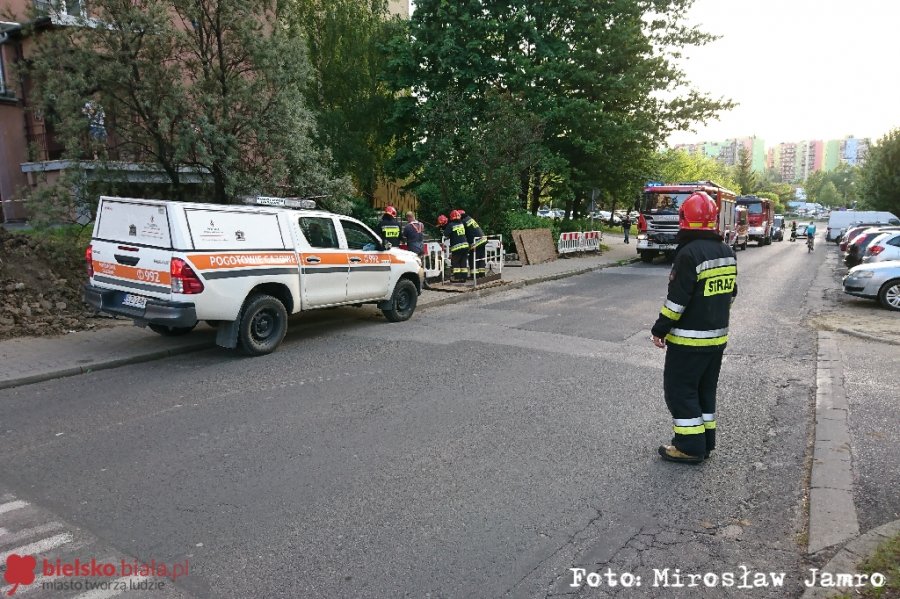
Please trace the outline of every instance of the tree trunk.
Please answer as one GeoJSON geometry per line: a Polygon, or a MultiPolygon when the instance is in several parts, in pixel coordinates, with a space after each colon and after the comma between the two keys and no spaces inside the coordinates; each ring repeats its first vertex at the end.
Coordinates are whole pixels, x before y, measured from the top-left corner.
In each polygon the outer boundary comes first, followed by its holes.
{"type": "Polygon", "coordinates": [[[529,198],[529,193],[530,169],[525,169],[520,174],[520,180],[519,199],[522,210],[530,211],[529,198]]]}
{"type": "Polygon", "coordinates": [[[531,207],[532,214],[536,214],[540,206],[541,186],[541,178],[542,174],[539,169],[534,169],[532,173],[532,209],[531,207]]]}

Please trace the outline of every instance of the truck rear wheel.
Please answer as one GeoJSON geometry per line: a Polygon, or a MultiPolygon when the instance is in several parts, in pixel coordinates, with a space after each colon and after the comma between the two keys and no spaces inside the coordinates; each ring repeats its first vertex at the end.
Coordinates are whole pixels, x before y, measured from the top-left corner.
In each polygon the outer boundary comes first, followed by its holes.
{"type": "Polygon", "coordinates": [[[397,282],[390,300],[390,308],[381,310],[389,322],[401,322],[407,320],[412,316],[417,304],[417,290],[415,284],[411,281],[407,279],[402,279],[397,282]]]}
{"type": "Polygon", "coordinates": [[[650,252],[646,251],[644,251],[640,253],[640,258],[642,262],[647,263],[651,263],[655,257],[655,253],[650,252]]]}
{"type": "Polygon", "coordinates": [[[267,294],[255,294],[248,299],[243,310],[238,331],[238,339],[242,352],[248,355],[257,356],[271,353],[280,345],[286,333],[288,315],[284,305],[277,299],[267,294]]]}
{"type": "Polygon", "coordinates": [[[147,325],[149,329],[163,336],[167,336],[172,337],[185,335],[191,332],[196,327],[196,322],[193,326],[185,327],[174,327],[166,325],[154,324],[151,323],[147,325]]]}

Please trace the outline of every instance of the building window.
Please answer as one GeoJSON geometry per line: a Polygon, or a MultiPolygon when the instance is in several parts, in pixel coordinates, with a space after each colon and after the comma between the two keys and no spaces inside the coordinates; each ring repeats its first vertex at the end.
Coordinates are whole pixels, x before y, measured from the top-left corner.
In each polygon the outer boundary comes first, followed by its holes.
{"type": "Polygon", "coordinates": [[[70,22],[79,17],[86,17],[85,0],[34,0],[35,8],[40,12],[49,15],[55,22],[62,23],[70,22]]]}

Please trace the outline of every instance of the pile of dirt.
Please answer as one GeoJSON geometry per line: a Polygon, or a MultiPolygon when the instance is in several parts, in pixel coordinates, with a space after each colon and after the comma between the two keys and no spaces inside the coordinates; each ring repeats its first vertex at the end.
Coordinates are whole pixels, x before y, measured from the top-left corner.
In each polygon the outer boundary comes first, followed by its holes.
{"type": "Polygon", "coordinates": [[[16,337],[57,335],[75,331],[91,329],[109,324],[109,319],[98,317],[82,300],[82,287],[86,279],[84,259],[84,247],[71,240],[8,232],[0,226],[0,340],[16,337]]]}

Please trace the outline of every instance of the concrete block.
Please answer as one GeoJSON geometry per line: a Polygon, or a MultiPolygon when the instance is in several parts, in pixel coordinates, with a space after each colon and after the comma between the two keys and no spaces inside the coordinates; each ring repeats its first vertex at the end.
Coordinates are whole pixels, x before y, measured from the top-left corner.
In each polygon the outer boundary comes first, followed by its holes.
{"type": "Polygon", "coordinates": [[[810,492],[810,513],[808,553],[815,553],[823,549],[846,541],[859,535],[859,528],[856,510],[851,492],[844,490],[825,488],[812,488],[810,492]]]}

